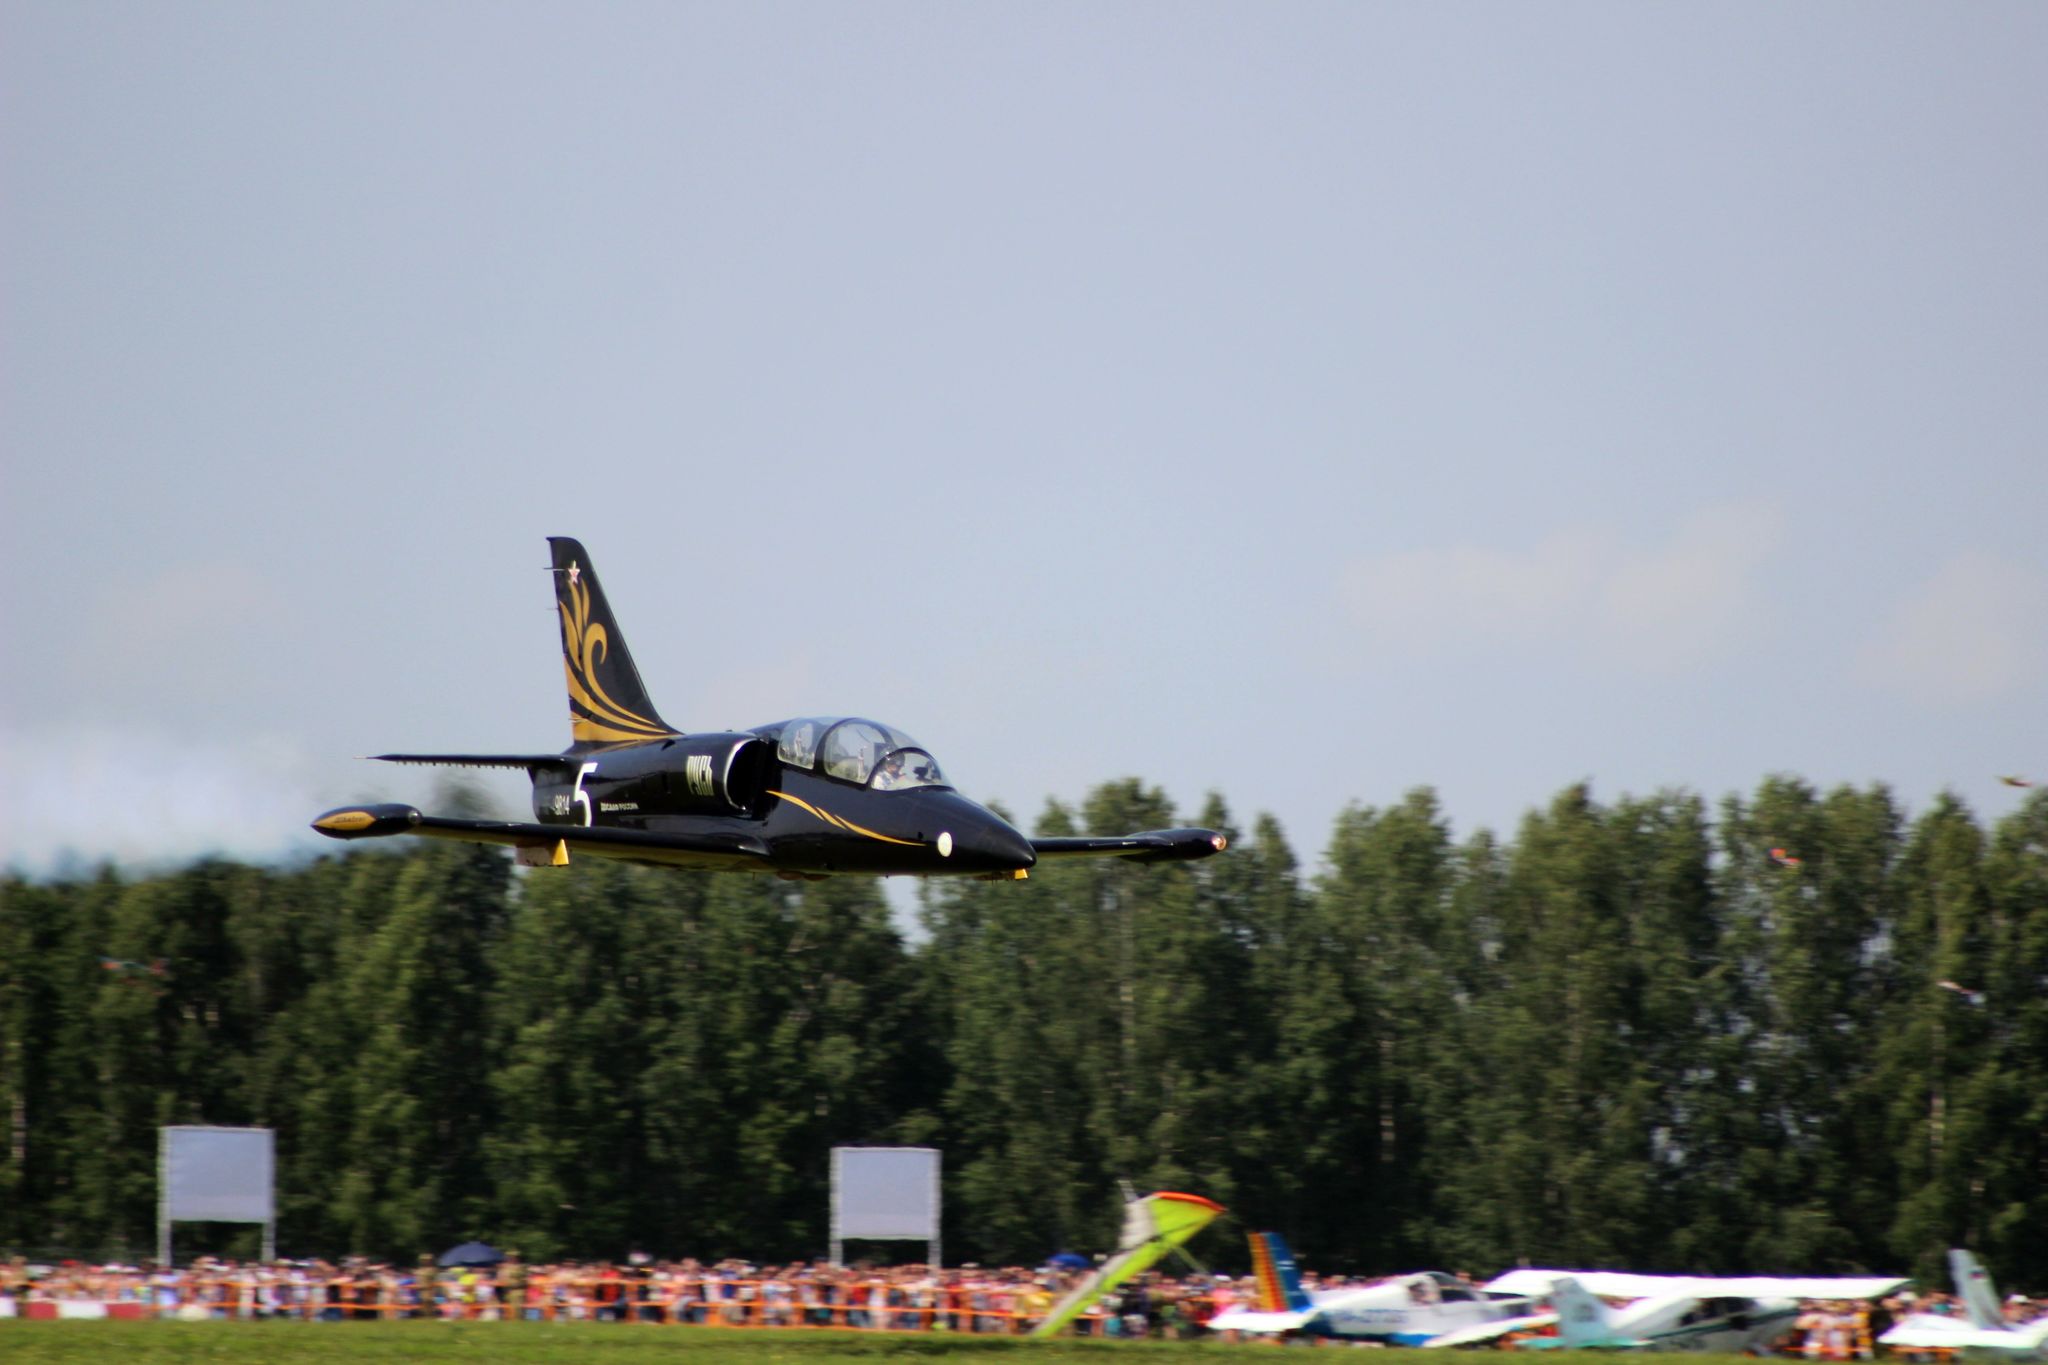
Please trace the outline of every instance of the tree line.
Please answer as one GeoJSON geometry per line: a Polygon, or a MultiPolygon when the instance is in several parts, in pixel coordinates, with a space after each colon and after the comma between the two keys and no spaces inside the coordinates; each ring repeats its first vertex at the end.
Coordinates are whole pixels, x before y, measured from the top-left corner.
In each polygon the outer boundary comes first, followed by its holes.
{"type": "MultiPolygon", "coordinates": [[[[0,1247],[139,1258],[155,1246],[157,1127],[185,1122],[274,1127],[283,1253],[405,1258],[481,1235],[538,1259],[656,1254],[794,1259],[824,1252],[829,1148],[848,1142],[942,1147],[948,1259],[1012,1263],[1112,1241],[1117,1180],[1212,1196],[1247,1226],[1283,1230],[1309,1266],[1357,1272],[1543,1264],[1711,1272],[1899,1270],[1940,1282],[1943,1247],[1976,1247],[2005,1281],[2048,1286],[2048,795],[1987,826],[1951,795],[1911,817],[1883,786],[1827,792],[1778,777],[1715,808],[1685,791],[1600,804],[1584,786],[1565,789],[1504,842],[1485,830],[1456,841],[1431,792],[1342,813],[1312,874],[1268,817],[1241,831],[1217,796],[1195,818],[1233,835],[1229,853],[1194,865],[1047,865],[1020,884],[932,880],[919,888],[922,933],[905,940],[875,883],[697,875],[603,863],[516,873],[501,850],[430,845],[351,851],[288,869],[212,860],[159,876],[0,881],[0,1247]]],[[[1041,814],[1040,833],[1113,832],[1181,823],[1160,791],[1123,780],[1041,814]]],[[[1231,1237],[1198,1248],[1222,1267],[1244,1259],[1231,1237]]]]}

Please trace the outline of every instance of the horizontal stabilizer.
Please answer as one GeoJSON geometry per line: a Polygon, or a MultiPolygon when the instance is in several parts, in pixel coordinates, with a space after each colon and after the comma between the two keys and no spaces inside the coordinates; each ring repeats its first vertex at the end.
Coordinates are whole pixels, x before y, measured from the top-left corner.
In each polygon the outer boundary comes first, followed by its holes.
{"type": "Polygon", "coordinates": [[[1964,1319],[1932,1314],[1915,1314],[1903,1320],[1880,1337],[1878,1343],[1898,1349],[1925,1351],[1976,1352],[1986,1355],[1995,1352],[2009,1352],[2016,1356],[2037,1354],[2042,1347],[2044,1333],[2048,1333],[2048,1320],[2019,1329],[1977,1328],[1964,1319]]]}
{"type": "Polygon", "coordinates": [[[1432,1338],[1423,1343],[1424,1347],[1435,1348],[1475,1346],[1496,1341],[1506,1336],[1522,1332],[1535,1332],[1555,1326],[1559,1317],[1555,1312],[1526,1315],[1470,1325],[1432,1338]]]}
{"type": "Polygon", "coordinates": [[[1188,861],[1207,857],[1223,850],[1229,841],[1222,834],[1203,828],[1183,828],[1118,836],[1047,837],[1031,839],[1033,849],[1039,859],[1073,857],[1119,857],[1136,862],[1188,861]]]}
{"type": "Polygon", "coordinates": [[[1261,1334],[1297,1331],[1317,1315],[1317,1311],[1263,1311],[1252,1309],[1231,1308],[1211,1318],[1207,1325],[1213,1331],[1234,1331],[1261,1334]]]}
{"type": "Polygon", "coordinates": [[[557,768],[574,769],[582,760],[579,756],[560,753],[517,755],[445,754],[393,754],[369,755],[370,760],[404,764],[509,769],[557,768]]]}

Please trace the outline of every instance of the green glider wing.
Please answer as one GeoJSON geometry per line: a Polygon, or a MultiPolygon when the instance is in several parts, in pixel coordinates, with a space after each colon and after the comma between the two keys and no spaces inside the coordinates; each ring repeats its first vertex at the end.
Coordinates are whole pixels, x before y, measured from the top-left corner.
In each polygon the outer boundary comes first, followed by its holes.
{"type": "Polygon", "coordinates": [[[1031,1334],[1034,1338],[1053,1336],[1110,1290],[1130,1278],[1142,1273],[1226,1211],[1221,1206],[1200,1196],[1162,1191],[1128,1201],[1117,1251],[1058,1302],[1031,1334]]]}

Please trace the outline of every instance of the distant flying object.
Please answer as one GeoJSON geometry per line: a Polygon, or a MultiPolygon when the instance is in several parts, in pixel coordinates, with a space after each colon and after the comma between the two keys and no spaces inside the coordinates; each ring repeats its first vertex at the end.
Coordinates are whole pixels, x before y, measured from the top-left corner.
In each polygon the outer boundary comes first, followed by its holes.
{"type": "Polygon", "coordinates": [[[2037,784],[2032,780],[2018,775],[2001,775],[1998,780],[2007,785],[2018,788],[2031,788],[2037,784]]]}
{"type": "Polygon", "coordinates": [[[101,968],[125,976],[150,976],[160,978],[168,976],[168,961],[160,957],[148,963],[101,956],[98,960],[101,968]]]}
{"type": "Polygon", "coordinates": [[[1552,1311],[1447,1335],[1426,1344],[1433,1346],[1472,1346],[1516,1332],[1555,1332],[1518,1341],[1520,1349],[1639,1349],[1726,1353],[1761,1351],[1794,1325],[1802,1299],[1852,1300],[1883,1297],[1908,1282],[1900,1277],[1710,1277],[1647,1275],[1618,1272],[1523,1269],[1509,1272],[1488,1283],[1489,1291],[1536,1294],[1550,1299],[1552,1311]],[[1609,1308],[1604,1298],[1633,1300],[1623,1308],[1609,1308]]]}
{"type": "Polygon", "coordinates": [[[1957,1352],[1980,1359],[2037,1360],[2048,1358],[2048,1316],[2020,1326],[2007,1320],[1988,1274],[1969,1251],[1951,1248],[1949,1255],[1952,1277],[1965,1309],[1964,1319],[1936,1314],[1916,1314],[1906,1317],[1879,1338],[1879,1342],[1896,1350],[1957,1352]]]}
{"type": "Polygon", "coordinates": [[[114,974],[114,979],[143,988],[160,999],[167,992],[161,983],[170,976],[168,959],[159,958],[144,962],[100,956],[98,960],[101,969],[114,974]]]}
{"type": "Polygon", "coordinates": [[[1051,1337],[1118,1285],[1151,1267],[1226,1211],[1220,1205],[1196,1195],[1161,1190],[1140,1198],[1126,1194],[1124,1220],[1117,1249],[1104,1263],[1075,1285],[1031,1332],[1031,1337],[1051,1337]]]}
{"type": "Polygon", "coordinates": [[[1962,997],[1969,1003],[1973,1005],[1983,1005],[1985,997],[1981,991],[1972,990],[1953,981],[1944,979],[1936,982],[1937,987],[1951,991],[1962,997]]]}
{"type": "Polygon", "coordinates": [[[1775,847],[1770,850],[1772,860],[1783,866],[1790,868],[1799,868],[1803,863],[1803,859],[1792,855],[1785,848],[1775,847]]]}
{"type": "Polygon", "coordinates": [[[1413,1272],[1367,1287],[1308,1292],[1304,1289],[1293,1254],[1279,1233],[1257,1232],[1249,1235],[1257,1293],[1253,1307],[1232,1307],[1209,1320],[1211,1330],[1259,1334],[1282,1334],[1416,1346],[1460,1329],[1478,1327],[1528,1315],[1533,1303],[1526,1295],[1492,1294],[1438,1271],[1413,1272]]]}
{"type": "Polygon", "coordinates": [[[1039,859],[1084,856],[1120,857],[1135,862],[1185,861],[1209,856],[1225,848],[1225,837],[1209,829],[1181,828],[1110,837],[1027,838],[1001,818],[952,789],[929,752],[900,730],[859,718],[800,718],[741,732],[683,734],[659,718],[647,694],[585,550],[572,538],[550,538],[570,707],[572,744],[560,754],[383,754],[381,761],[526,770],[533,787],[534,823],[429,816],[403,803],[346,806],[320,814],[311,827],[332,838],[359,839],[401,834],[510,846],[523,866],[561,866],[575,853],[656,865],[813,879],[834,874],[971,876],[1022,880],[1039,859]]]}

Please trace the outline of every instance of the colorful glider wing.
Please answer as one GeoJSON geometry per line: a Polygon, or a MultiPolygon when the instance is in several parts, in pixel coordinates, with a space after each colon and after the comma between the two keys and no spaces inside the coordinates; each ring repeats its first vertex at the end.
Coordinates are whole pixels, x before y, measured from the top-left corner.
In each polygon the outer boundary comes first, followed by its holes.
{"type": "Polygon", "coordinates": [[[1031,1333],[1033,1337],[1053,1336],[1110,1290],[1149,1268],[1224,1212],[1223,1207],[1198,1195],[1161,1191],[1128,1202],[1117,1251],[1064,1297],[1031,1333]]]}

